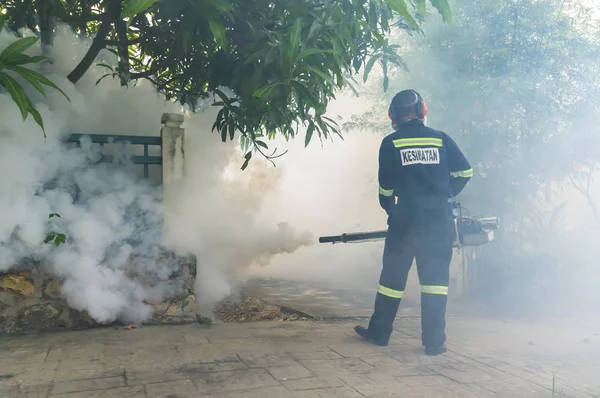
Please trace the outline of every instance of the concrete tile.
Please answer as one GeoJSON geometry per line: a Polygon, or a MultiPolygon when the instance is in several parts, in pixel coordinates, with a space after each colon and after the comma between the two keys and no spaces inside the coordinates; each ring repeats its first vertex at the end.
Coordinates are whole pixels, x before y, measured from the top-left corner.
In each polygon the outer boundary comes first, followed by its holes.
{"type": "Polygon", "coordinates": [[[19,390],[22,396],[29,398],[44,398],[48,397],[52,387],[52,383],[46,383],[48,384],[28,385],[20,385],[19,390]]]}
{"type": "Polygon", "coordinates": [[[145,398],[146,396],[144,386],[133,386],[131,387],[123,387],[89,391],[81,392],[76,392],[50,395],[50,398],[83,398],[81,397],[90,398],[145,398]]]}
{"type": "Polygon", "coordinates": [[[461,363],[456,359],[445,355],[429,356],[425,355],[422,349],[409,349],[411,350],[393,351],[387,351],[385,354],[402,363],[409,365],[419,365],[424,366],[457,363],[461,363]]]}
{"type": "Polygon", "coordinates": [[[299,360],[325,360],[338,359],[343,358],[342,356],[327,347],[321,349],[317,349],[308,344],[303,349],[299,348],[295,348],[286,350],[294,359],[299,360]]]}
{"type": "Polygon", "coordinates": [[[51,391],[52,395],[76,392],[85,392],[89,391],[110,389],[125,386],[125,381],[123,377],[110,377],[108,378],[104,378],[69,381],[59,381],[55,383],[51,391]]]}
{"type": "Polygon", "coordinates": [[[254,337],[249,329],[239,324],[219,324],[204,329],[201,326],[196,330],[187,333],[196,333],[201,336],[207,338],[209,342],[214,342],[219,340],[228,339],[235,339],[252,338],[254,337]]]}
{"type": "Polygon", "coordinates": [[[478,386],[502,396],[523,396],[535,398],[540,397],[552,397],[552,393],[550,389],[544,388],[540,385],[516,378],[502,381],[493,381],[478,383],[478,386]]]}
{"type": "Polygon", "coordinates": [[[72,360],[75,359],[102,359],[104,355],[105,344],[81,344],[81,345],[65,347],[57,346],[53,346],[50,350],[46,359],[48,361],[72,360]]]}
{"type": "Polygon", "coordinates": [[[435,375],[408,376],[398,377],[395,379],[412,388],[415,387],[429,387],[434,386],[453,387],[458,385],[458,383],[452,380],[442,376],[433,374],[435,375]]]}
{"type": "Polygon", "coordinates": [[[382,374],[386,374],[394,376],[413,376],[436,375],[436,373],[429,369],[424,365],[409,365],[398,361],[385,355],[382,354],[378,356],[373,356],[361,357],[360,359],[374,368],[369,373],[382,374]]]}
{"type": "Polygon", "coordinates": [[[122,361],[124,363],[145,363],[159,361],[168,362],[166,361],[176,362],[176,359],[180,356],[175,345],[168,346],[160,346],[135,348],[116,346],[107,346],[104,352],[104,355],[112,360],[122,361]]]}
{"type": "Polygon", "coordinates": [[[310,360],[298,361],[306,368],[318,376],[337,376],[347,374],[359,374],[372,372],[374,368],[370,365],[358,358],[341,358],[343,359],[325,360],[310,360]]]}
{"type": "Polygon", "coordinates": [[[200,374],[193,379],[199,391],[210,393],[216,392],[242,390],[275,386],[280,384],[264,369],[249,369],[240,371],[226,372],[219,372],[200,374]]]}
{"type": "Polygon", "coordinates": [[[510,376],[493,368],[484,365],[476,366],[459,363],[448,363],[450,364],[433,365],[427,367],[438,374],[459,383],[478,383],[506,378],[510,377],[510,376]]]}
{"type": "Polygon", "coordinates": [[[373,355],[377,353],[374,345],[358,340],[348,343],[344,343],[332,344],[328,347],[335,352],[343,357],[354,357],[356,358],[364,356],[373,355]]]}
{"type": "Polygon", "coordinates": [[[50,349],[48,348],[37,348],[33,349],[23,348],[12,348],[8,349],[0,349],[0,366],[4,367],[32,363],[40,363],[45,361],[50,349]]]}
{"type": "Polygon", "coordinates": [[[223,351],[240,353],[243,352],[256,352],[273,353],[284,352],[283,350],[271,341],[267,339],[249,338],[245,338],[243,339],[225,339],[213,341],[210,343],[209,347],[223,351]]]}
{"type": "Polygon", "coordinates": [[[125,369],[124,367],[106,365],[105,363],[98,361],[74,360],[62,360],[59,364],[54,376],[56,380],[65,381],[69,381],[86,379],[114,377],[123,376],[125,369]]]}
{"type": "Polygon", "coordinates": [[[332,387],[309,390],[294,391],[293,393],[295,398],[327,398],[331,397],[350,398],[362,398],[363,396],[351,388],[347,386],[341,387],[332,387]]]}
{"type": "Polygon", "coordinates": [[[293,380],[293,379],[306,378],[314,376],[314,374],[304,367],[300,365],[293,365],[291,366],[286,366],[268,367],[267,369],[270,374],[278,381],[293,380]]]}
{"type": "Polygon", "coordinates": [[[417,398],[438,398],[442,397],[447,398],[489,398],[522,397],[530,397],[527,395],[501,395],[484,389],[476,385],[458,385],[454,386],[431,386],[411,387],[410,393],[406,396],[417,398]]]}
{"type": "Polygon", "coordinates": [[[161,383],[189,379],[189,376],[181,373],[173,372],[167,369],[153,368],[146,370],[142,370],[138,369],[134,370],[127,369],[125,374],[126,380],[126,384],[130,386],[135,386],[156,383],[161,383]]]}
{"type": "Polygon", "coordinates": [[[245,352],[238,354],[239,358],[250,368],[257,368],[272,367],[287,366],[298,365],[298,363],[288,354],[284,352],[275,353],[253,352],[251,353],[245,352]]]}
{"type": "Polygon", "coordinates": [[[4,375],[0,379],[0,387],[8,385],[14,385],[16,384],[28,386],[46,384],[51,383],[54,379],[59,362],[44,362],[40,363],[32,363],[17,365],[2,366],[2,370],[0,370],[0,375],[4,375]]]}
{"type": "Polygon", "coordinates": [[[218,398],[293,398],[294,396],[287,390],[281,386],[275,386],[273,387],[267,387],[249,390],[234,391],[221,394],[218,395],[218,398]]]}
{"type": "Polygon", "coordinates": [[[145,385],[146,393],[148,398],[162,398],[175,397],[179,398],[186,397],[196,397],[200,395],[200,393],[193,382],[190,380],[179,380],[177,381],[165,382],[149,384],[145,385]]]}
{"type": "Polygon", "coordinates": [[[412,396],[408,393],[412,390],[405,384],[399,381],[398,378],[388,375],[375,374],[363,375],[356,374],[354,375],[340,376],[340,379],[346,384],[361,394],[367,397],[376,396],[384,396],[388,397],[399,396],[412,396]]]}
{"type": "Polygon", "coordinates": [[[173,370],[175,372],[185,374],[191,377],[201,373],[215,372],[232,371],[246,369],[248,368],[244,362],[238,361],[233,362],[224,362],[202,363],[192,363],[186,364],[178,368],[173,370]]]}
{"type": "Polygon", "coordinates": [[[18,385],[8,386],[8,385],[4,387],[0,386],[0,397],[7,398],[19,398],[21,397],[21,393],[18,387],[18,385]]]}
{"type": "Polygon", "coordinates": [[[181,347],[178,349],[177,358],[177,363],[185,364],[188,363],[204,363],[227,362],[236,362],[240,360],[235,351],[225,346],[223,347],[218,347],[211,344],[200,344],[200,345],[181,347]]]}
{"type": "Polygon", "coordinates": [[[334,377],[309,377],[311,378],[306,378],[283,381],[280,383],[289,390],[295,392],[295,391],[310,390],[338,387],[344,387],[345,385],[340,378],[334,377]]]}
{"type": "Polygon", "coordinates": [[[279,328],[261,328],[251,330],[251,336],[258,338],[269,338],[271,339],[286,338],[302,336],[308,333],[308,330],[301,329],[279,328]]]}

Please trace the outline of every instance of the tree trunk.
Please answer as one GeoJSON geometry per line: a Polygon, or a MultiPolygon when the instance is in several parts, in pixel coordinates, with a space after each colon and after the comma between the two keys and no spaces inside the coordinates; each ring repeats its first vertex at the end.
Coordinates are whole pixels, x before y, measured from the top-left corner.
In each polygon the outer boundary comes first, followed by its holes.
{"type": "Polygon", "coordinates": [[[119,61],[118,68],[120,79],[121,86],[126,86],[130,79],[129,60],[129,54],[128,49],[129,49],[126,26],[125,22],[121,20],[116,22],[116,31],[119,43],[118,46],[119,61]]]}
{"type": "Polygon", "coordinates": [[[49,56],[53,41],[53,26],[51,14],[51,6],[49,0],[35,0],[35,4],[39,21],[39,25],[41,41],[42,55],[49,56]]]}
{"type": "Polygon", "coordinates": [[[82,20],[79,27],[79,36],[82,38],[86,37],[87,33],[87,20],[90,15],[90,9],[88,6],[88,0],[80,0],[82,11],[81,17],[82,15],[82,20]]]}

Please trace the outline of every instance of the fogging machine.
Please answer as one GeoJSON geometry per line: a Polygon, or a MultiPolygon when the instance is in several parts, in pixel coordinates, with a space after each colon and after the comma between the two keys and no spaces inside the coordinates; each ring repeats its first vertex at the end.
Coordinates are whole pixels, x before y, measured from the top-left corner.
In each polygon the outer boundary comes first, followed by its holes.
{"type": "MultiPolygon", "coordinates": [[[[494,238],[494,231],[499,228],[499,217],[471,217],[467,209],[463,208],[460,203],[452,201],[450,204],[453,214],[455,234],[454,247],[475,246],[479,246],[491,242],[494,238]]],[[[380,230],[378,231],[349,233],[333,236],[324,236],[319,238],[319,243],[356,243],[370,241],[384,240],[387,235],[387,230],[380,230]]]]}

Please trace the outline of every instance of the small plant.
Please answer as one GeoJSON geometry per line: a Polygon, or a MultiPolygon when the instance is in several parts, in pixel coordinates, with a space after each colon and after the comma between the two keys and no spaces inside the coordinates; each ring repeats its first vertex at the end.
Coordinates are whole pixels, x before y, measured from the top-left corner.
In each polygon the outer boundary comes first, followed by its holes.
{"type": "MultiPolygon", "coordinates": [[[[44,240],[44,243],[50,243],[52,242],[58,248],[61,244],[65,244],[67,238],[65,234],[54,231],[50,231],[46,236],[44,240]]],[[[61,216],[57,213],[52,213],[49,215],[49,219],[56,217],[60,218],[61,216]]]]}
{"type": "Polygon", "coordinates": [[[212,325],[213,321],[211,318],[202,316],[200,315],[196,315],[196,320],[199,324],[208,325],[212,325]]]}

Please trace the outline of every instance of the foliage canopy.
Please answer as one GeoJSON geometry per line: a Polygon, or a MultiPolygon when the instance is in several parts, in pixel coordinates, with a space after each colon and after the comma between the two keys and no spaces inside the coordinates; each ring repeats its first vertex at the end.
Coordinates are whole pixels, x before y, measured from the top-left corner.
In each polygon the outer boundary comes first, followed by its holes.
{"type": "MultiPolygon", "coordinates": [[[[221,107],[213,129],[219,131],[223,140],[233,139],[238,131],[244,136],[246,148],[264,149],[268,146],[261,139],[270,139],[280,132],[288,139],[298,134],[300,128],[306,128],[306,145],[316,133],[322,139],[340,133],[337,124],[324,116],[325,109],[337,90],[350,84],[354,75],[363,70],[366,79],[375,62],[379,62],[387,73],[388,65],[404,66],[404,62],[398,52],[399,46],[390,45],[386,37],[394,26],[412,32],[420,32],[420,25],[428,9],[426,0],[301,0],[6,0],[3,4],[9,27],[16,32],[25,27],[39,33],[45,46],[52,45],[53,19],[67,23],[82,36],[93,36],[94,40],[87,54],[68,76],[73,83],[77,82],[93,64],[100,51],[106,49],[118,55],[118,66],[109,70],[107,76],[118,76],[124,85],[139,78],[151,81],[160,92],[194,109],[200,100],[216,94],[216,105],[221,107]],[[221,87],[229,88],[235,96],[227,97],[221,87]]],[[[448,0],[429,0],[430,4],[445,21],[452,20],[448,0]]],[[[386,90],[389,82],[386,76],[383,85],[386,90]]]]}

